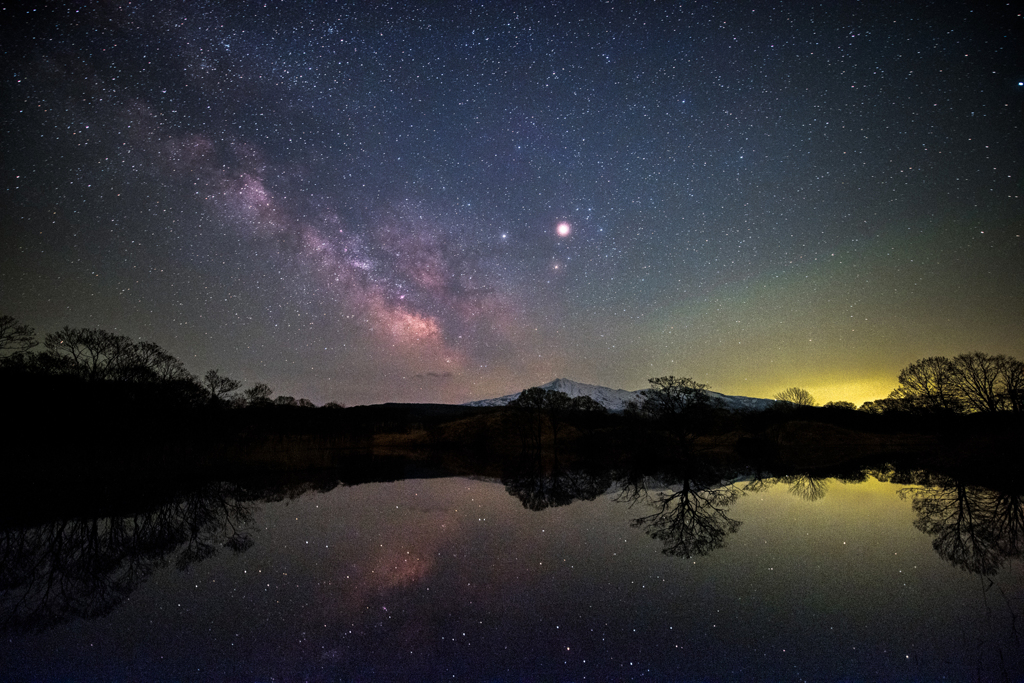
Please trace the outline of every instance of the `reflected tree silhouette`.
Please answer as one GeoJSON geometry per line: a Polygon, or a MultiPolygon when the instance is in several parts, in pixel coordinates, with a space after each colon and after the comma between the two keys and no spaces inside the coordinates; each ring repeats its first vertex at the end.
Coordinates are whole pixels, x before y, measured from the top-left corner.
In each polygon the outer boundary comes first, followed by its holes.
{"type": "Polygon", "coordinates": [[[757,493],[758,492],[766,491],[778,483],[778,478],[770,476],[763,472],[758,471],[753,474],[750,479],[743,484],[742,489],[745,492],[757,493]]]}
{"type": "Polygon", "coordinates": [[[1010,558],[1020,557],[1024,551],[1024,496],[1019,489],[1010,493],[994,493],[992,523],[994,533],[998,539],[999,548],[1005,557],[1010,558]]]}
{"type": "Polygon", "coordinates": [[[742,523],[729,517],[728,509],[745,492],[734,483],[723,483],[727,478],[727,474],[698,461],[688,460],[677,464],[677,472],[663,471],[656,475],[647,474],[644,469],[633,469],[624,473],[619,482],[621,489],[616,499],[631,506],[640,505],[653,509],[653,513],[634,519],[631,523],[632,527],[642,529],[647,535],[663,544],[663,554],[683,557],[704,556],[723,546],[728,535],[736,532],[742,523]]]}
{"type": "Polygon", "coordinates": [[[728,535],[736,532],[742,523],[727,516],[728,509],[743,492],[733,484],[703,488],[690,479],[682,481],[682,488],[669,493],[660,492],[648,498],[648,505],[656,509],[654,513],[633,520],[632,526],[643,529],[646,534],[664,545],[662,552],[668,555],[686,557],[703,556],[723,546],[728,535]]]}
{"type": "Polygon", "coordinates": [[[558,477],[541,472],[521,473],[516,476],[503,477],[502,482],[505,486],[507,492],[520,500],[526,509],[538,511],[553,507],[559,507],[571,504],[576,498],[571,491],[564,487],[558,477]]]}
{"type": "Polygon", "coordinates": [[[254,543],[245,526],[251,523],[256,504],[242,500],[236,487],[228,484],[212,484],[150,512],[126,516],[62,520],[40,526],[0,531],[0,629],[39,631],[76,618],[96,618],[110,613],[158,568],[176,554],[175,564],[180,571],[216,553],[222,546],[241,553],[254,543]]]}
{"type": "MultiPolygon", "coordinates": [[[[824,498],[827,494],[831,483],[835,481],[846,484],[865,482],[869,475],[869,469],[858,465],[852,468],[844,467],[837,471],[833,468],[830,475],[815,475],[804,472],[772,477],[764,473],[758,472],[743,486],[743,490],[752,492],[763,491],[777,484],[783,484],[788,485],[788,492],[793,495],[809,502],[815,502],[824,498]]],[[[875,471],[870,471],[881,479],[888,475],[875,471]]]]}
{"type": "Polygon", "coordinates": [[[789,484],[789,493],[809,502],[814,502],[822,499],[827,494],[831,477],[815,477],[805,474],[796,474],[782,477],[779,479],[780,483],[789,484]]]}
{"type": "Polygon", "coordinates": [[[525,508],[536,511],[568,505],[578,500],[592,500],[609,489],[612,482],[610,473],[597,471],[591,472],[580,469],[566,469],[562,467],[557,457],[552,457],[547,465],[538,454],[527,465],[514,469],[502,477],[502,483],[509,494],[519,499],[525,508]]]}
{"type": "Polygon", "coordinates": [[[931,486],[908,487],[900,491],[900,497],[912,499],[912,505],[917,516],[915,527],[934,538],[932,544],[937,553],[948,562],[967,571],[984,575],[995,575],[1008,558],[1019,557],[1024,549],[1024,498],[1019,490],[998,492],[981,486],[963,484],[963,480],[941,476],[930,476],[931,486]]]}

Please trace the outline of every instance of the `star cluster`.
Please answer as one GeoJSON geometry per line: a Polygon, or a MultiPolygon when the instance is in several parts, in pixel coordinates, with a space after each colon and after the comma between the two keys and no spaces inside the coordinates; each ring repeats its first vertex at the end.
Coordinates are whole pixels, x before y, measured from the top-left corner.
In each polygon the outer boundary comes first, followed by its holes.
{"type": "Polygon", "coordinates": [[[727,394],[765,395],[798,383],[825,400],[868,400],[888,392],[900,368],[922,356],[977,350],[1022,356],[1021,164],[1024,158],[1021,14],[1009,4],[980,7],[942,1],[916,7],[858,3],[635,3],[605,2],[177,3],[144,0],[130,3],[52,3],[0,10],[3,28],[0,307],[43,332],[65,325],[95,326],[158,342],[198,373],[210,367],[317,401],[464,401],[507,393],[560,376],[632,390],[657,373],[692,376],[727,394]]]}

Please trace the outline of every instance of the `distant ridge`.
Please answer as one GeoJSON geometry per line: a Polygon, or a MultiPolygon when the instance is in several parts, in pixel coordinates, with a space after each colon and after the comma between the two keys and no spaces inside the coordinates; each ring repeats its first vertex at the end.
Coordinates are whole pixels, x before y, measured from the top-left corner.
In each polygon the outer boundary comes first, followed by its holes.
{"type": "MultiPolygon", "coordinates": [[[[628,402],[641,400],[641,390],[633,391],[616,389],[576,382],[565,378],[558,378],[540,387],[546,390],[560,391],[571,397],[588,396],[612,412],[623,412],[628,402]]],[[[709,395],[722,401],[726,408],[733,411],[761,411],[773,405],[777,402],[769,399],[729,396],[710,391],[709,395]]],[[[501,397],[470,402],[463,405],[477,407],[504,406],[518,397],[521,392],[501,397]]]]}

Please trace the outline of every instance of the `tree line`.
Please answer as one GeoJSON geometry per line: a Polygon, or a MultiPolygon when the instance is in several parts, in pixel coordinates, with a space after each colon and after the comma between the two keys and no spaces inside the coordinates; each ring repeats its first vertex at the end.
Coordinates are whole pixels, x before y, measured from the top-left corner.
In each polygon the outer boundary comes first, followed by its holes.
{"type": "MultiPolygon", "coordinates": [[[[311,401],[283,395],[271,399],[274,390],[261,381],[242,391],[242,383],[212,368],[200,377],[192,374],[179,360],[158,345],[98,329],[66,327],[44,336],[41,352],[32,351],[39,345],[34,329],[5,314],[0,317],[0,368],[50,376],[74,377],[89,382],[103,381],[156,385],[173,391],[186,403],[227,406],[268,405],[315,407],[311,401]]],[[[897,388],[886,398],[864,403],[858,410],[870,413],[958,414],[1024,411],[1024,363],[1010,356],[970,352],[950,358],[936,356],[918,360],[900,371],[897,388]]],[[[687,378],[667,377],[651,378],[651,386],[627,412],[660,423],[683,436],[698,417],[706,417],[713,404],[708,393],[709,386],[687,378]]],[[[595,413],[600,406],[587,397],[572,399],[565,394],[534,387],[525,391],[509,406],[522,416],[531,416],[518,425],[525,441],[540,442],[537,417],[545,416],[556,442],[563,415],[570,413],[595,413]]],[[[794,386],[774,395],[775,400],[794,406],[815,406],[814,397],[805,390],[794,386]]],[[[833,400],[824,407],[854,409],[854,403],[833,400]]],[[[332,401],[326,407],[344,407],[332,401]]]]}
{"type": "MultiPolygon", "coordinates": [[[[933,357],[914,362],[900,373],[897,386],[888,398],[866,402],[859,408],[850,401],[832,401],[824,404],[824,409],[857,411],[870,414],[907,415],[927,415],[1011,412],[1020,414],[1024,408],[1024,363],[1012,357],[974,352],[959,355],[952,359],[933,357]]],[[[663,376],[649,379],[650,387],[638,393],[637,399],[627,405],[623,415],[627,427],[631,424],[647,432],[653,430],[668,435],[682,452],[690,451],[697,436],[711,433],[729,419],[721,402],[710,394],[710,386],[687,377],[663,376]]],[[[550,433],[553,446],[557,450],[560,431],[565,423],[575,426],[588,415],[607,415],[605,408],[588,397],[571,398],[563,392],[534,387],[524,391],[507,405],[510,419],[519,432],[524,450],[539,451],[545,432],[550,433]]],[[[817,406],[812,395],[804,389],[793,387],[775,394],[776,406],[768,412],[817,406]]]]}
{"type": "Polygon", "coordinates": [[[902,370],[898,379],[899,385],[887,398],[865,404],[860,409],[873,413],[902,412],[930,414],[939,413],[957,414],[1010,412],[1019,413],[1024,411],[1024,362],[1005,355],[991,355],[980,352],[959,354],[951,359],[941,356],[936,356],[918,360],[902,370]]]}
{"type": "MultiPolygon", "coordinates": [[[[1024,411],[1024,362],[1003,354],[991,355],[980,352],[959,354],[952,359],[942,356],[937,356],[921,359],[903,369],[898,378],[898,385],[887,398],[865,402],[858,410],[870,413],[957,414],[1011,412],[1019,413],[1024,411]]],[[[806,389],[793,387],[773,395],[775,400],[798,406],[816,406],[816,401],[806,389]]],[[[858,409],[851,401],[834,401],[824,404],[826,408],[858,409]]]]}
{"type": "MultiPolygon", "coordinates": [[[[283,405],[303,407],[315,407],[309,399],[280,396],[272,400],[273,391],[267,384],[259,382],[241,392],[242,383],[221,373],[218,369],[210,369],[200,377],[190,372],[182,362],[153,342],[133,340],[129,337],[99,329],[64,327],[43,337],[42,351],[32,351],[39,345],[34,329],[6,314],[0,317],[0,369],[41,376],[74,378],[89,383],[101,382],[156,387],[165,396],[173,396],[180,404],[240,407],[248,405],[283,405]]],[[[334,402],[329,407],[342,407],[334,402]]]]}

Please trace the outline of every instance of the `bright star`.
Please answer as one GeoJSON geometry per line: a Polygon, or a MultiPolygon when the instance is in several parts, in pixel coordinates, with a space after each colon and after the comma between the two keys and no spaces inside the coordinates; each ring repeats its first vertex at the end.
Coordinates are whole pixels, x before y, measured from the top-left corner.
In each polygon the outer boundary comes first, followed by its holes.
{"type": "Polygon", "coordinates": [[[560,237],[566,237],[570,234],[571,230],[571,225],[567,222],[562,222],[557,225],[556,232],[560,237]]]}

